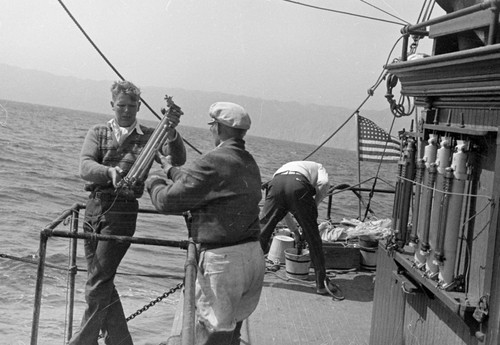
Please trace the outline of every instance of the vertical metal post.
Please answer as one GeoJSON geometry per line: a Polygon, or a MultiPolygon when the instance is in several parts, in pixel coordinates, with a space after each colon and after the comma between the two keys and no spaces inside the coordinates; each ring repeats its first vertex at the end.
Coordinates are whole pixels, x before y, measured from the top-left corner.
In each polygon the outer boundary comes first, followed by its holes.
{"type": "MultiPolygon", "coordinates": [[[[357,136],[357,141],[356,146],[357,144],[357,148],[356,150],[357,154],[358,170],[357,168],[358,176],[358,184],[360,187],[361,183],[361,173],[360,156],[359,143],[360,139],[359,120],[359,112],[356,112],[356,117],[355,117],[357,136]]],[[[362,203],[360,198],[358,198],[358,212],[359,218],[361,221],[361,211],[362,203]]]]}
{"type": "Polygon", "coordinates": [[[327,218],[329,220],[331,220],[331,213],[332,201],[333,197],[334,196],[330,195],[328,197],[328,201],[327,218]]]}
{"type": "MultiPolygon", "coordinates": [[[[72,334],[74,311],[75,282],[77,271],[76,261],[77,255],[77,245],[78,241],[77,238],[70,238],[70,245],[71,251],[69,260],[70,260],[68,273],[69,287],[69,292],[67,306],[67,326],[66,335],[68,342],[71,338],[72,334]]],[[[72,214],[72,219],[70,231],[73,233],[78,233],[78,226],[79,212],[75,210],[72,214]]]]}
{"type": "Polygon", "coordinates": [[[409,34],[407,33],[406,33],[403,38],[402,51],[401,57],[401,61],[407,61],[408,51],[409,34]]]}
{"type": "Polygon", "coordinates": [[[486,289],[491,293],[489,303],[490,309],[489,313],[487,337],[489,344],[498,344],[500,340],[500,275],[498,274],[500,270],[500,235],[498,230],[500,223],[500,211],[499,213],[500,193],[500,136],[497,135],[496,144],[495,171],[493,192],[492,193],[493,204],[492,208],[491,221],[488,238],[490,243],[487,249],[487,254],[490,259],[487,260],[487,265],[486,272],[491,272],[486,277],[484,284],[486,289]]]}
{"type": "Polygon", "coordinates": [[[197,273],[197,249],[194,242],[191,238],[188,245],[185,267],[185,283],[183,317],[181,338],[182,345],[189,345],[194,344],[195,336],[195,285],[197,273]]]}
{"type": "Polygon", "coordinates": [[[37,278],[36,285],[34,306],[32,326],[31,337],[31,345],[37,345],[38,331],[40,315],[42,294],[44,274],[45,263],[46,257],[46,250],[48,237],[45,233],[45,231],[41,231],[40,235],[39,254],[39,260],[37,272],[37,278]]]}
{"type": "Polygon", "coordinates": [[[498,29],[499,14],[499,10],[498,6],[496,2],[493,2],[490,9],[492,12],[492,19],[489,28],[488,45],[497,44],[496,40],[498,29]]]}

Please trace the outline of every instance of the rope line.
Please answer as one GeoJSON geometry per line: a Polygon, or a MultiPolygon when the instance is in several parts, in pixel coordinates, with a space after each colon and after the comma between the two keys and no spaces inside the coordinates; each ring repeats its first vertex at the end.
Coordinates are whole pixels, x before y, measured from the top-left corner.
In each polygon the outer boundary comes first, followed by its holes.
{"type": "MultiPolygon", "coordinates": [[[[369,98],[373,96],[375,91],[385,78],[388,74],[387,70],[384,68],[377,79],[376,83],[372,87],[368,89],[368,95],[361,103],[351,115],[345,120],[343,124],[326,139],[314,150],[310,154],[306,156],[303,160],[307,160],[309,158],[314,154],[322,147],[342,129],[361,109],[368,100],[369,98]]],[[[389,59],[398,43],[404,36],[400,36],[396,41],[390,51],[388,57],[384,66],[388,64],[389,59]]],[[[378,170],[377,173],[378,176],[378,170]]]]}
{"type": "MultiPolygon", "coordinates": [[[[364,184],[375,178],[376,177],[372,177],[360,182],[353,185],[342,184],[331,187],[327,194],[327,196],[334,195],[345,192],[345,191],[349,190],[353,190],[358,187],[359,187],[364,184]]],[[[380,179],[394,189],[395,187],[387,182],[380,179]]]]}
{"type": "MultiPolygon", "coordinates": [[[[378,162],[377,170],[372,188],[369,194],[368,201],[368,205],[365,212],[364,216],[363,221],[367,218],[369,208],[374,195],[374,190],[375,190],[379,175],[384,156],[387,149],[387,147],[388,141],[386,141],[382,155],[382,159],[378,162]]],[[[396,118],[394,115],[389,132],[389,136],[390,138],[391,134],[394,124],[396,118]]]]}
{"type": "MultiPolygon", "coordinates": [[[[155,278],[171,278],[180,279],[184,277],[175,275],[157,274],[146,274],[127,272],[118,272],[115,274],[125,276],[137,276],[155,278]]],[[[18,257],[4,253],[0,253],[0,258],[9,259],[15,261],[36,265],[40,264],[38,260],[20,257],[18,257]]],[[[47,263],[45,263],[45,266],[54,269],[67,271],[72,270],[72,268],[68,268],[47,263]]],[[[76,268],[75,270],[78,272],[87,272],[87,269],[76,268]]]]}
{"type": "Polygon", "coordinates": [[[422,6],[417,22],[418,23],[424,22],[429,20],[435,5],[435,0],[425,0],[422,6]]]}
{"type": "Polygon", "coordinates": [[[374,17],[367,16],[354,13],[350,12],[343,11],[326,8],[312,5],[290,0],[282,0],[282,1],[291,3],[293,4],[302,6],[316,9],[330,12],[357,17],[371,20],[383,22],[393,24],[405,26],[406,24],[404,23],[387,20],[374,17]]]}
{"type": "Polygon", "coordinates": [[[438,188],[428,186],[422,183],[419,183],[413,180],[409,179],[406,178],[402,176],[398,176],[399,179],[410,182],[414,184],[423,188],[439,192],[442,192],[443,194],[452,195],[462,196],[480,198],[485,198],[492,202],[492,197],[488,195],[477,194],[463,193],[444,192],[443,190],[437,189],[438,188]]]}
{"type": "Polygon", "coordinates": [[[407,21],[392,14],[372,4],[371,4],[364,0],[359,0],[362,2],[384,13],[390,16],[403,22],[404,22],[409,25],[411,23],[407,21]]]}
{"type": "MultiPolygon", "coordinates": [[[[65,11],[89,42],[108,65],[117,75],[123,82],[124,78],[120,73],[106,57],[93,41],[88,35],[79,23],[61,0],[58,1],[65,11]]],[[[161,118],[149,105],[141,96],[140,98],[141,102],[150,110],[153,115],[159,119],[161,118]]],[[[183,137],[183,141],[194,150],[201,155],[203,153],[195,147],[184,138],[183,137]]]]}

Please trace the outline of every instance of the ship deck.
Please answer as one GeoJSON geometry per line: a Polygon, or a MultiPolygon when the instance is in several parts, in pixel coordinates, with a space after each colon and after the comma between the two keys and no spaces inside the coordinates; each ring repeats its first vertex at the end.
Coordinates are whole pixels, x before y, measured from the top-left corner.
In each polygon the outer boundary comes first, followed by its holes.
{"type": "MultiPolygon", "coordinates": [[[[318,295],[315,288],[314,273],[311,268],[307,281],[287,277],[284,265],[277,272],[270,271],[266,272],[261,298],[258,306],[254,313],[243,323],[241,344],[248,345],[341,345],[368,345],[369,342],[375,281],[375,271],[328,271],[332,281],[340,286],[344,293],[345,299],[338,302],[328,295],[318,295]]],[[[181,317],[177,314],[177,328],[174,321],[173,334],[179,334],[181,317]]]]}
{"type": "Polygon", "coordinates": [[[285,344],[308,345],[333,345],[338,344],[367,345],[369,341],[375,273],[366,271],[357,271],[345,272],[337,271],[332,281],[339,285],[344,292],[345,300],[337,301],[328,295],[316,295],[313,270],[309,273],[309,280],[288,279],[283,266],[279,271],[266,273],[264,286],[259,304],[256,310],[244,324],[242,328],[242,344],[254,344],[277,345],[285,344]]]}

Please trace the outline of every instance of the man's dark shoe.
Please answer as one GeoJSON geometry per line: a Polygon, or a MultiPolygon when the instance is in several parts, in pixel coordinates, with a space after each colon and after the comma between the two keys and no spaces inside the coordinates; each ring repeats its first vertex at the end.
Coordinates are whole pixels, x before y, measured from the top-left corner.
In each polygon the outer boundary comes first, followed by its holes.
{"type": "Polygon", "coordinates": [[[342,300],[345,298],[342,291],[338,285],[333,283],[327,278],[326,278],[324,283],[325,283],[324,287],[320,288],[317,289],[317,293],[323,295],[328,294],[332,296],[334,300],[342,300]]]}

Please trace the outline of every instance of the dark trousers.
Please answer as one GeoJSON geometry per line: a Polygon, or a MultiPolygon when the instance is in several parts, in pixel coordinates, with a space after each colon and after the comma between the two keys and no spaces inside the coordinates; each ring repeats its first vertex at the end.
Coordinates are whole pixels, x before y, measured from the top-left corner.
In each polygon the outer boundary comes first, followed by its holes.
{"type": "MultiPolygon", "coordinates": [[[[99,332],[103,332],[106,345],[129,345],[133,344],[127,325],[126,320],[120,299],[114,284],[114,279],[118,266],[131,244],[112,241],[97,241],[92,239],[85,241],[85,252],[88,269],[88,275],[85,290],[85,295],[87,306],[82,319],[80,330],[76,332],[70,341],[69,345],[98,345],[99,332]]],[[[132,236],[135,232],[138,208],[138,200],[106,199],[91,198],[86,206],[84,231],[110,235],[132,236]]]]}
{"type": "Polygon", "coordinates": [[[316,284],[318,288],[324,287],[324,282],[326,275],[325,261],[322,244],[317,222],[318,212],[314,197],[316,192],[315,189],[304,176],[291,174],[289,175],[277,175],[269,182],[266,196],[260,219],[261,228],[260,243],[265,254],[269,251],[269,244],[271,236],[276,226],[285,216],[289,212],[294,216],[302,229],[304,238],[308,244],[311,260],[315,268],[316,280],[316,284]]]}

